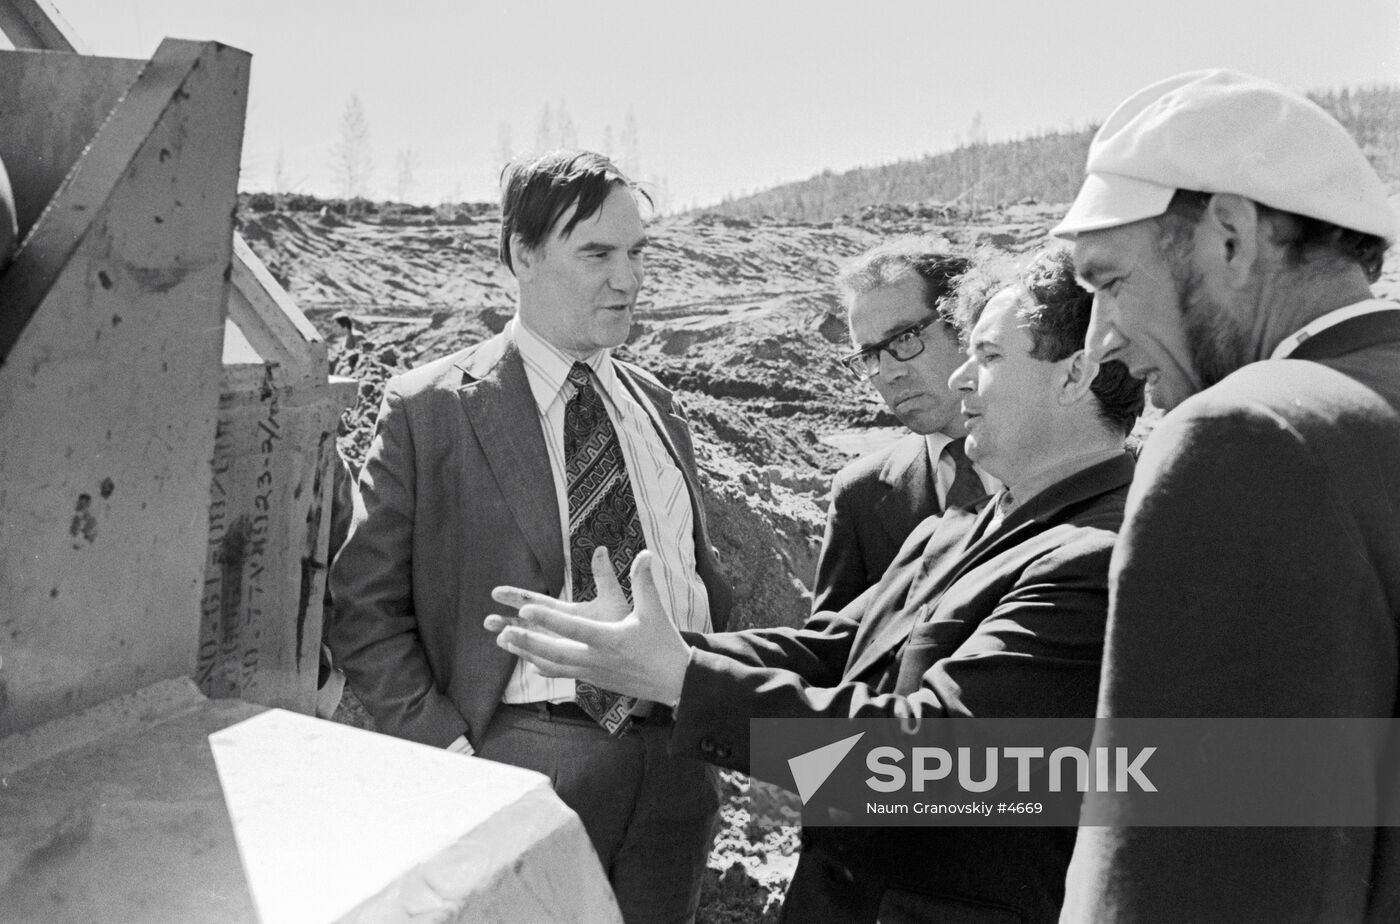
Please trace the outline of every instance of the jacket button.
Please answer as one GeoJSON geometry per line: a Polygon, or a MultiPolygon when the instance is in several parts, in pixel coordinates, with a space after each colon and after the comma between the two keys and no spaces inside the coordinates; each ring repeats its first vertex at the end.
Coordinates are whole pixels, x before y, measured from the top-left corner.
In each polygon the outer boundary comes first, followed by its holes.
{"type": "Polygon", "coordinates": [[[714,753],[715,749],[715,745],[712,739],[708,738],[703,738],[699,743],[700,750],[704,753],[709,754],[714,753]]]}
{"type": "Polygon", "coordinates": [[[721,746],[716,749],[716,756],[721,759],[726,759],[730,756],[731,752],[730,748],[723,746],[721,746]]]}

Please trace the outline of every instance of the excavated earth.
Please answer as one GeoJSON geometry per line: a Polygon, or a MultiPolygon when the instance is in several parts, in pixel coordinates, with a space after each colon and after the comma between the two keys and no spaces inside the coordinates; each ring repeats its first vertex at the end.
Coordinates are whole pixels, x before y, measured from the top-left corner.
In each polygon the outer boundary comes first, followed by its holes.
{"type": "MultiPolygon", "coordinates": [[[[850,378],[836,360],[847,343],[842,308],[830,282],[842,262],[896,234],[925,234],[958,251],[977,251],[997,260],[1020,258],[1050,243],[1047,234],[1065,208],[1027,202],[976,216],[938,205],[873,207],[839,222],[812,225],[775,220],[750,221],[703,215],[655,219],[650,230],[646,281],[629,342],[619,354],[649,369],[678,394],[690,415],[713,538],[735,588],[734,628],[798,625],[807,617],[831,474],[856,455],[877,447],[902,432],[871,390],[850,378]]],[[[245,238],[330,342],[333,372],[360,380],[360,402],[345,415],[340,449],[355,462],[362,460],[386,377],[498,333],[514,312],[514,280],[496,260],[498,213],[494,206],[457,207],[448,214],[389,207],[373,215],[348,218],[327,206],[318,211],[255,211],[245,206],[239,225],[245,238]],[[353,318],[359,338],[346,344],[340,316],[353,318]]],[[[796,827],[749,825],[748,778],[725,772],[726,802],[698,919],[703,922],[749,922],[776,919],[776,903],[795,863],[796,827]]],[[[1388,297],[1400,296],[1400,271],[1392,266],[1377,289],[1388,297]]],[[[350,696],[338,719],[364,724],[364,716],[350,696]]]]}

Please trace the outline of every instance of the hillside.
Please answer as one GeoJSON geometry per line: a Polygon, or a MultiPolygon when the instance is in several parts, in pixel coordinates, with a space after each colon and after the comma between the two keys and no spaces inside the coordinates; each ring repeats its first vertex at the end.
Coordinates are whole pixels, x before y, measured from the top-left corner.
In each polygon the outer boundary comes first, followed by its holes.
{"type": "MultiPolygon", "coordinates": [[[[1082,180],[1084,163],[1095,126],[1076,131],[1044,133],[1017,140],[971,144],[944,153],[836,173],[829,170],[806,180],[785,184],[748,196],[727,200],[700,211],[749,219],[765,216],[815,222],[835,220],[873,204],[932,202],[955,203],[976,212],[1027,199],[1043,202],[1069,202],[1082,180]]],[[[1341,122],[1358,141],[1386,181],[1400,181],[1400,84],[1373,87],[1322,91],[1309,96],[1341,122]]]]}

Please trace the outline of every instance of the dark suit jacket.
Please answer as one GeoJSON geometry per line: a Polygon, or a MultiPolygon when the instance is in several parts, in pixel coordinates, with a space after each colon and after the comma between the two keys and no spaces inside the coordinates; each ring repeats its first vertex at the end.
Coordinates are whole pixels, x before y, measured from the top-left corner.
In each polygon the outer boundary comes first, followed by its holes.
{"type": "MultiPolygon", "coordinates": [[[[722,765],[748,769],[750,717],[889,717],[905,711],[923,716],[1092,717],[1097,697],[1107,599],[1108,564],[1134,465],[1127,453],[1062,480],[1016,510],[993,532],[985,531],[993,509],[974,516],[959,509],[920,524],[882,580],[842,611],[819,613],[802,628],[687,636],[696,649],[685,679],[671,746],[722,765]]],[[[904,888],[956,904],[974,920],[999,921],[1012,912],[1029,921],[1053,920],[1058,912],[1074,831],[1060,828],[831,828],[811,831],[812,849],[843,868],[865,889],[904,888]]],[[[806,879],[798,875],[787,901],[836,908],[841,897],[794,894],[806,879]]]]}
{"type": "MultiPolygon", "coordinates": [[[[1105,715],[1131,717],[1396,717],[1397,713],[1400,594],[1400,313],[1388,312],[1354,318],[1306,340],[1288,361],[1251,363],[1168,413],[1146,443],[1112,574],[1112,601],[1101,708],[1105,715]]],[[[1073,922],[1209,921],[1400,921],[1400,828],[1085,828],[1071,868],[1065,919],[1073,922]]],[[[1350,776],[1341,784],[1394,806],[1400,794],[1391,736],[1391,772],[1370,752],[1338,756],[1350,776]]],[[[1285,767],[1271,786],[1287,786],[1285,767]]]]}
{"type": "MultiPolygon", "coordinates": [[[[443,747],[464,733],[478,747],[517,660],[496,646],[494,636],[482,627],[483,617],[499,608],[489,597],[495,585],[509,584],[557,596],[563,590],[566,568],[556,495],[538,415],[518,348],[503,335],[390,380],[359,482],[353,526],[330,572],[337,613],[329,639],[350,683],[382,732],[443,747]]],[[[649,414],[690,487],[698,572],[709,592],[712,624],[722,628],[729,613],[729,589],[719,572],[708,537],[688,427],[657,380],[633,366],[615,360],[618,377],[649,414]]]]}
{"type": "Polygon", "coordinates": [[[814,583],[813,613],[843,608],[881,578],[908,537],[925,518],[941,513],[925,437],[910,433],[884,449],[859,458],[839,471],[832,481],[828,518],[814,583]]]}

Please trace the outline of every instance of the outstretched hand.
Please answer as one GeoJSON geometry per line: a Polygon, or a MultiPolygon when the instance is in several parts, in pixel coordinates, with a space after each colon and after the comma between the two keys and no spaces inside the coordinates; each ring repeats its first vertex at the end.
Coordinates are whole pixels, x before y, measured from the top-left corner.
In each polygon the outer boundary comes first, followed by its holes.
{"type": "Polygon", "coordinates": [[[609,690],[667,704],[678,701],[691,652],[667,614],[652,575],[653,553],[643,550],[632,563],[631,581],[636,608],[631,608],[614,573],[606,547],[597,548],[590,564],[597,589],[596,599],[582,603],[563,602],[549,596],[508,586],[495,587],[492,599],[518,610],[518,616],[488,615],[484,627],[498,634],[497,645],[533,664],[544,676],[580,679],[609,690]]]}

